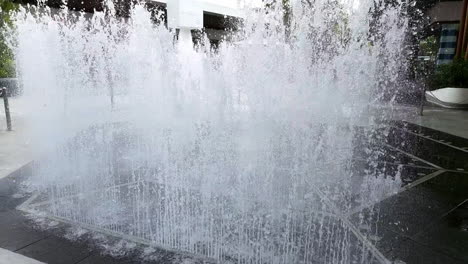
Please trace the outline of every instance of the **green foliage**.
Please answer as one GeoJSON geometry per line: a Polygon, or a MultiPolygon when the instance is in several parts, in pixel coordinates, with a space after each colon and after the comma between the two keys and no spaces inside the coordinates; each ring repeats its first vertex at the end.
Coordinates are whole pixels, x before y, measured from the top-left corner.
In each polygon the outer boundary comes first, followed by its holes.
{"type": "Polygon", "coordinates": [[[435,72],[433,76],[430,81],[430,88],[435,89],[449,87],[464,88],[468,88],[468,60],[458,59],[452,62],[452,63],[444,65],[440,65],[435,72]]]}
{"type": "Polygon", "coordinates": [[[12,22],[10,16],[11,11],[16,10],[18,5],[10,0],[0,0],[0,78],[11,77],[15,77],[14,57],[12,51],[8,47],[5,42],[4,31],[7,27],[12,25],[12,22]]]}
{"type": "Polygon", "coordinates": [[[435,58],[437,55],[439,47],[437,40],[438,39],[434,36],[430,36],[420,41],[419,50],[420,48],[419,55],[424,56],[430,56],[431,58],[435,58]]]}

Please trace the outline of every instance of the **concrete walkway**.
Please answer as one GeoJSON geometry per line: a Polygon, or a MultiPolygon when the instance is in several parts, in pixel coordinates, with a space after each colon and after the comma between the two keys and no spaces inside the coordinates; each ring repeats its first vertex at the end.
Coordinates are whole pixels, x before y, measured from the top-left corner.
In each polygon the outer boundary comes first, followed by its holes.
{"type": "Polygon", "coordinates": [[[43,264],[43,262],[40,262],[36,260],[32,259],[16,253],[0,248],[0,264],[43,264]]]}
{"type": "Polygon", "coordinates": [[[463,110],[447,109],[431,106],[424,106],[423,116],[419,115],[419,108],[412,106],[393,106],[384,105],[380,106],[377,106],[371,111],[376,120],[389,121],[389,120],[400,121],[405,121],[429,128],[437,130],[460,137],[468,138],[468,110],[463,110]]]}
{"type": "Polygon", "coordinates": [[[408,120],[407,121],[426,127],[441,131],[446,133],[465,138],[468,138],[468,111],[464,110],[460,110],[442,109],[442,108],[426,106],[424,109],[423,116],[415,116],[408,120]]]}
{"type": "Polygon", "coordinates": [[[6,176],[31,161],[31,156],[30,145],[25,136],[24,114],[18,111],[19,102],[16,98],[10,98],[10,108],[12,120],[13,131],[7,131],[3,101],[0,102],[0,179],[6,176]]]}
{"type": "MultiPolygon", "coordinates": [[[[10,98],[10,108],[12,120],[13,131],[7,131],[5,114],[3,100],[0,100],[0,179],[2,179],[31,161],[32,157],[29,144],[25,139],[24,127],[25,129],[23,114],[18,109],[18,100],[14,98],[10,98]]],[[[0,264],[44,264],[38,261],[2,248],[0,248],[0,264]]]]}

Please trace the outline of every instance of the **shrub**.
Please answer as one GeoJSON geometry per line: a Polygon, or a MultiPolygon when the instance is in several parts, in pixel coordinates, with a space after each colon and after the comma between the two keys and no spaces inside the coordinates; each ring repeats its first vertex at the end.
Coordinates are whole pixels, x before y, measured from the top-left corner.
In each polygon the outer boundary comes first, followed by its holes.
{"type": "Polygon", "coordinates": [[[15,75],[14,57],[12,51],[8,47],[5,42],[4,36],[3,34],[4,30],[7,26],[11,25],[10,16],[9,17],[10,11],[17,9],[17,5],[10,0],[0,0],[0,78],[10,77],[14,77],[15,75]]]}
{"type": "Polygon", "coordinates": [[[451,62],[453,63],[438,66],[438,67],[430,81],[430,88],[435,89],[449,87],[464,88],[468,88],[468,60],[458,59],[451,62]]]}

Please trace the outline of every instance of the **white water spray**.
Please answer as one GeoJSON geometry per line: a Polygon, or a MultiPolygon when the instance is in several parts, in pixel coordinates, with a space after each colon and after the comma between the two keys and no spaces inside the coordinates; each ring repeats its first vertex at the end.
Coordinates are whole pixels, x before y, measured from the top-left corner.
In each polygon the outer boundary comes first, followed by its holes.
{"type": "Polygon", "coordinates": [[[312,4],[307,1],[292,1],[287,16],[279,3],[264,10],[247,12],[243,26],[231,42],[223,42],[217,51],[210,51],[207,43],[193,51],[190,30],[180,30],[178,44],[174,45],[174,33],[152,23],[148,12],[141,6],[135,6],[128,21],[98,12],[90,18],[61,11],[53,15],[51,10],[23,9],[16,14],[16,58],[28,105],[34,148],[39,153],[46,153],[30,182],[31,187],[48,199],[35,209],[76,224],[110,232],[153,245],[201,255],[221,261],[228,260],[239,263],[364,263],[382,259],[354,230],[343,215],[352,206],[353,182],[348,165],[354,154],[354,127],[368,123],[369,105],[379,94],[379,83],[396,79],[405,25],[399,6],[387,8],[380,17],[374,18],[368,13],[374,10],[374,0],[317,0],[312,4]],[[370,23],[381,23],[382,31],[370,33],[370,23]]]}

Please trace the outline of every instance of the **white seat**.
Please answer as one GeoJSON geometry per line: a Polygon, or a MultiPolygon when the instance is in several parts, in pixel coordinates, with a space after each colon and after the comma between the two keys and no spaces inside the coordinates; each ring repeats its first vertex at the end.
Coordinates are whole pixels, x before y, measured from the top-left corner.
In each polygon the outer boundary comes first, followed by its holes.
{"type": "Polygon", "coordinates": [[[443,88],[432,91],[426,91],[426,100],[431,103],[439,106],[447,108],[462,109],[468,108],[468,88],[454,88],[448,87],[450,88],[443,88]]]}

